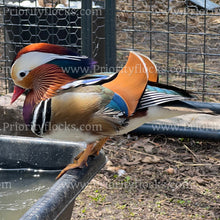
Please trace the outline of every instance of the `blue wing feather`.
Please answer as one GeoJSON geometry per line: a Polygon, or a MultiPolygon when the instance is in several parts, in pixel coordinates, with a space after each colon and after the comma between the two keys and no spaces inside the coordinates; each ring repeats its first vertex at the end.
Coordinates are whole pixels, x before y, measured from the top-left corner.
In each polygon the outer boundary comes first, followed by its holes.
{"type": "Polygon", "coordinates": [[[150,91],[154,91],[160,93],[168,94],[175,95],[180,95],[180,93],[176,92],[176,91],[163,88],[161,88],[154,86],[147,85],[147,90],[150,91]]]}
{"type": "Polygon", "coordinates": [[[124,114],[127,116],[128,116],[128,110],[127,106],[125,102],[119,95],[115,93],[112,99],[108,105],[107,104],[106,108],[111,109],[122,112],[124,114]]]}
{"type": "Polygon", "coordinates": [[[95,75],[97,78],[86,79],[82,81],[84,85],[85,84],[90,84],[90,83],[94,84],[100,82],[100,81],[108,78],[109,76],[102,75],[104,76],[100,75],[95,75]]]}

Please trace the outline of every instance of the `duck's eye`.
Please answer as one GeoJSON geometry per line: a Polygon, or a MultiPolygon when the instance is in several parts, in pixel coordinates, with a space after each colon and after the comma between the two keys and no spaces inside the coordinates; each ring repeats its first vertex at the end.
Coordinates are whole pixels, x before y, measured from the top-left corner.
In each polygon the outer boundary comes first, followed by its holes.
{"type": "Polygon", "coordinates": [[[20,77],[23,77],[27,74],[25,72],[21,72],[19,73],[20,77]]]}

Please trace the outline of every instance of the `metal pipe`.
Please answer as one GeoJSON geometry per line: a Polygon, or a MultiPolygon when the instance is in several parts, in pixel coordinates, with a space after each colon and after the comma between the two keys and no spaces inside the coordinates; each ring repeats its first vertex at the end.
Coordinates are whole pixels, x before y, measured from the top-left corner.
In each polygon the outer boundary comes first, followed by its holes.
{"type": "Polygon", "coordinates": [[[202,109],[207,109],[211,110],[217,114],[220,114],[220,104],[218,103],[207,103],[203,102],[189,101],[183,101],[185,102],[195,107],[195,108],[202,109]]]}
{"type": "Polygon", "coordinates": [[[137,135],[146,135],[150,134],[155,135],[164,135],[168,137],[190,138],[215,141],[220,141],[220,130],[206,129],[200,129],[195,127],[191,127],[177,126],[166,124],[167,125],[155,124],[145,124],[131,132],[137,135]]]}
{"type": "MultiPolygon", "coordinates": [[[[207,128],[189,127],[182,126],[170,124],[156,124],[150,123],[152,124],[145,124],[131,132],[132,133],[139,135],[145,135],[149,134],[156,135],[164,135],[170,137],[177,137],[192,138],[205,140],[220,141],[220,130],[207,128]]],[[[185,101],[186,103],[195,107],[195,108],[202,109],[207,109],[211,110],[217,114],[220,114],[220,104],[218,103],[209,103],[190,101],[185,101]]]]}
{"type": "Polygon", "coordinates": [[[83,0],[82,3],[81,15],[82,37],[82,55],[85,55],[91,58],[92,56],[92,1],[90,0],[83,0]],[[83,14],[82,12],[83,9],[83,14]],[[91,13],[86,13],[89,12],[91,13]]]}
{"type": "Polygon", "coordinates": [[[105,3],[105,46],[105,61],[107,69],[106,71],[113,72],[115,71],[116,67],[116,2],[111,0],[106,0],[105,3]]]}

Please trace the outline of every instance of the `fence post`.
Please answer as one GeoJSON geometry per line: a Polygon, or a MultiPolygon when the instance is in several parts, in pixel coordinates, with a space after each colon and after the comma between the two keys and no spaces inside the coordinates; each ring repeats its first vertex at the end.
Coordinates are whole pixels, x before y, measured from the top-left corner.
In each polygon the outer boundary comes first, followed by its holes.
{"type": "Polygon", "coordinates": [[[84,0],[82,1],[81,16],[81,22],[82,30],[81,34],[82,42],[82,53],[80,54],[85,55],[89,57],[92,57],[92,1],[90,0],[84,0]]]}
{"type": "Polygon", "coordinates": [[[107,69],[107,71],[116,71],[116,4],[115,0],[105,0],[105,62],[107,69]]]}

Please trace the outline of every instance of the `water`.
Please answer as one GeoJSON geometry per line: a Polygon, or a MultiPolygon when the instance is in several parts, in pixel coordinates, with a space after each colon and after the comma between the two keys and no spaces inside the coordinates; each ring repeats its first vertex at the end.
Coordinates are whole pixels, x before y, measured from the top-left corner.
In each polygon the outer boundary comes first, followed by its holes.
{"type": "Polygon", "coordinates": [[[60,171],[47,171],[43,170],[23,169],[0,169],[0,220],[18,220],[43,194],[47,192],[50,187],[55,183],[55,178],[60,171]]]}

